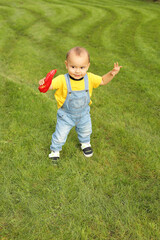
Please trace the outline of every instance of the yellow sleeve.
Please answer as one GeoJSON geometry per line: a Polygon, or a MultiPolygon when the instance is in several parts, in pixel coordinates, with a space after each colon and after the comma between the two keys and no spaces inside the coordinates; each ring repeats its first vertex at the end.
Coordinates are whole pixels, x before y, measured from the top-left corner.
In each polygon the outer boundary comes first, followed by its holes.
{"type": "Polygon", "coordinates": [[[88,72],[90,73],[86,73],[88,74],[89,82],[91,84],[91,88],[97,88],[100,84],[102,81],[102,77],[98,75],[96,75],[92,73],[88,72]]]}
{"type": "MultiPolygon", "coordinates": [[[[97,88],[100,84],[102,80],[102,77],[89,72],[86,74],[88,75],[89,85],[89,94],[91,99],[92,94],[93,88],[97,88]]],[[[92,102],[90,99],[90,104],[89,105],[93,104],[92,103],[92,102]]]]}
{"type": "Polygon", "coordinates": [[[63,82],[63,75],[60,75],[58,76],[54,78],[53,78],[52,83],[52,87],[55,91],[55,89],[59,89],[62,88],[63,82]]]}
{"type": "Polygon", "coordinates": [[[56,91],[54,95],[57,102],[57,105],[59,109],[63,104],[64,103],[67,96],[67,87],[65,79],[65,76],[64,75],[60,75],[55,78],[53,78],[52,83],[53,90],[57,90],[56,91]]]}

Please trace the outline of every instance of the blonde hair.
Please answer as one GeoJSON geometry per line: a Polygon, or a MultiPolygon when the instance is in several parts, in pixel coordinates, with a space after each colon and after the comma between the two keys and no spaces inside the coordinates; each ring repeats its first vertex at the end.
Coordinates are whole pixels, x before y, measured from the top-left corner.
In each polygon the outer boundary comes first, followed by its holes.
{"type": "Polygon", "coordinates": [[[66,55],[66,61],[68,59],[71,53],[72,52],[73,52],[78,56],[79,56],[83,53],[87,53],[88,57],[88,61],[90,62],[90,57],[89,53],[86,49],[82,47],[77,46],[73,48],[68,51],[66,55]]]}

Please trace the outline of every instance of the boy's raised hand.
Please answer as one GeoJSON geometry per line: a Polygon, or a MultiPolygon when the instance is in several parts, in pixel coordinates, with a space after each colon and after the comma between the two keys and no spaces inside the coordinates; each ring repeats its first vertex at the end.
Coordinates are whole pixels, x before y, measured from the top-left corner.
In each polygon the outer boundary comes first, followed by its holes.
{"type": "Polygon", "coordinates": [[[110,72],[112,76],[115,76],[117,73],[118,75],[118,73],[122,67],[123,66],[119,66],[118,63],[119,62],[115,63],[114,62],[114,67],[112,71],[110,72]]]}

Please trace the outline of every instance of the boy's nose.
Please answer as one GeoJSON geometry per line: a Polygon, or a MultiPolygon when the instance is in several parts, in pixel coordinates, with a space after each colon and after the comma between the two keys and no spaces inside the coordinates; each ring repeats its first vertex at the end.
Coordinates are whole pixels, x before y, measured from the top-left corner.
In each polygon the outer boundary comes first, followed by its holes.
{"type": "Polygon", "coordinates": [[[76,73],[80,72],[80,69],[78,67],[76,70],[76,73]]]}

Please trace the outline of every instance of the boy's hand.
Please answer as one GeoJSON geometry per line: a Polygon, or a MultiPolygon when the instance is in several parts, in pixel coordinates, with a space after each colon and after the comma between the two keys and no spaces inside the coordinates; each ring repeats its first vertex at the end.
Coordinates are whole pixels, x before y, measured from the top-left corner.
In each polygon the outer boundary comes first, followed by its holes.
{"type": "Polygon", "coordinates": [[[44,78],[40,80],[39,81],[39,85],[43,85],[45,81],[45,78],[44,78]]]}
{"type": "Polygon", "coordinates": [[[115,63],[114,62],[114,67],[112,71],[110,72],[113,77],[117,74],[118,74],[118,73],[122,67],[123,66],[119,66],[118,63],[119,62],[115,63]]]}

